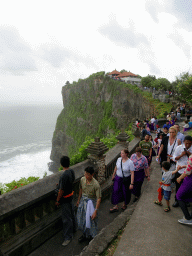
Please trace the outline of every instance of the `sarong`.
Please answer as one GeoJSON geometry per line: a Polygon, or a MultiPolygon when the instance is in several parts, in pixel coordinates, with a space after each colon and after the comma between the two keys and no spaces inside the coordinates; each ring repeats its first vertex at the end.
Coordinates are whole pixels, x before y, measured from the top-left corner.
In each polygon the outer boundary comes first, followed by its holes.
{"type": "Polygon", "coordinates": [[[192,202],[192,174],[184,178],[183,182],[178,190],[176,194],[176,199],[180,201],[188,202],[192,202]]]}
{"type": "Polygon", "coordinates": [[[96,205],[96,199],[91,199],[86,196],[82,196],[82,198],[81,198],[77,212],[77,219],[78,229],[82,231],[87,237],[90,235],[93,237],[94,237],[97,235],[97,231],[98,215],[93,221],[90,216],[90,229],[86,228],[86,218],[87,204],[88,200],[92,200],[95,209],[96,205]]]}
{"type": "Polygon", "coordinates": [[[131,181],[131,176],[129,176],[129,180],[128,180],[127,184],[124,184],[123,182],[123,178],[120,177],[116,175],[114,179],[113,189],[111,201],[113,205],[115,205],[119,203],[124,201],[126,206],[127,205],[128,205],[131,199],[131,190],[129,188],[131,181]]]}
{"type": "Polygon", "coordinates": [[[150,126],[151,131],[154,131],[154,123],[151,123],[151,128],[150,126]]]}
{"type": "Polygon", "coordinates": [[[149,161],[149,156],[145,156],[147,159],[149,167],[152,161],[152,156],[150,160],[149,161]]]}
{"type": "Polygon", "coordinates": [[[134,171],[134,184],[133,188],[132,193],[133,194],[138,197],[140,196],[141,192],[141,187],[143,183],[145,177],[145,173],[144,169],[140,169],[142,170],[134,171]]]}

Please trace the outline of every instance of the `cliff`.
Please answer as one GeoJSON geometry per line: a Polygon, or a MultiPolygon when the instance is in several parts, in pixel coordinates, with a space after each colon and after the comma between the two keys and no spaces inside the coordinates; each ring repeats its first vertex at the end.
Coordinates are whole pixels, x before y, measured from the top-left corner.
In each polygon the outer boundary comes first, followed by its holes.
{"type": "Polygon", "coordinates": [[[87,136],[94,138],[96,136],[102,137],[107,135],[109,133],[114,132],[123,128],[127,128],[130,122],[133,122],[137,118],[141,120],[154,114],[154,105],[149,102],[143,95],[140,89],[133,85],[129,85],[125,83],[111,79],[102,72],[95,74],[86,79],[66,85],[62,89],[62,95],[64,108],[58,117],[56,126],[52,141],[52,145],[51,160],[59,164],[60,155],[67,155],[71,156],[76,152],[87,136]]]}

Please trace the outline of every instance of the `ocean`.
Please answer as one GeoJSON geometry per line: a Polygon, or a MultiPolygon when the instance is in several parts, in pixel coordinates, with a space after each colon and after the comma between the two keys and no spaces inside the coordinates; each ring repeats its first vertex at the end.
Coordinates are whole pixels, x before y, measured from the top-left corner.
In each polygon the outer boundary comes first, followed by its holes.
{"type": "Polygon", "coordinates": [[[52,105],[36,105],[14,106],[1,106],[0,109],[0,184],[8,183],[14,180],[18,180],[22,177],[27,177],[33,176],[42,178],[46,171],[47,175],[53,174],[48,170],[48,163],[50,163],[51,144],[52,138],[56,123],[57,118],[63,108],[62,104],[56,105],[50,104],[52,105]]]}

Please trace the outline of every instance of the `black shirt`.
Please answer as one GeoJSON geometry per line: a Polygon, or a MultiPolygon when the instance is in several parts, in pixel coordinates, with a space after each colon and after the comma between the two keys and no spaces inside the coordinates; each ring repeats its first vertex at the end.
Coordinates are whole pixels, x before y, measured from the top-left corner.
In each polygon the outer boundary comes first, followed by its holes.
{"type": "MultiPolygon", "coordinates": [[[[75,174],[73,170],[72,169],[68,169],[64,171],[59,180],[59,189],[63,190],[64,192],[63,196],[65,196],[71,194],[73,190],[73,183],[75,180],[75,174]]],[[[72,197],[64,198],[65,203],[66,202],[68,202],[72,201],[72,198],[74,197],[70,196],[72,197]]]]}

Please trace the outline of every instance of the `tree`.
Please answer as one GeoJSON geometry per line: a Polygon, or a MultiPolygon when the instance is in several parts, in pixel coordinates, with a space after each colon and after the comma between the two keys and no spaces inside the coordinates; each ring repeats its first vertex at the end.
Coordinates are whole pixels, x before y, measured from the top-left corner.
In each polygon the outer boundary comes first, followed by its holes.
{"type": "Polygon", "coordinates": [[[127,70],[123,69],[119,72],[121,73],[128,72],[127,70]]]}
{"type": "Polygon", "coordinates": [[[65,85],[70,85],[70,82],[68,81],[66,81],[65,85]]]}
{"type": "Polygon", "coordinates": [[[156,80],[156,77],[154,76],[149,75],[145,77],[144,76],[141,80],[141,83],[143,87],[151,87],[151,83],[156,80]]]}
{"type": "Polygon", "coordinates": [[[188,78],[184,77],[187,79],[179,83],[177,87],[178,87],[179,94],[180,100],[185,101],[192,104],[192,75],[189,75],[188,78]]]}
{"type": "Polygon", "coordinates": [[[183,101],[183,102],[185,101],[185,97],[184,97],[182,92],[185,91],[186,87],[186,85],[184,85],[187,80],[192,76],[192,74],[189,74],[189,72],[185,72],[181,73],[178,77],[176,77],[175,81],[172,82],[172,90],[174,94],[175,94],[177,99],[183,101]]]}
{"type": "Polygon", "coordinates": [[[152,80],[151,86],[156,89],[159,90],[166,90],[164,91],[169,90],[171,89],[171,84],[168,79],[164,78],[159,78],[157,79],[153,81],[152,80]]]}

